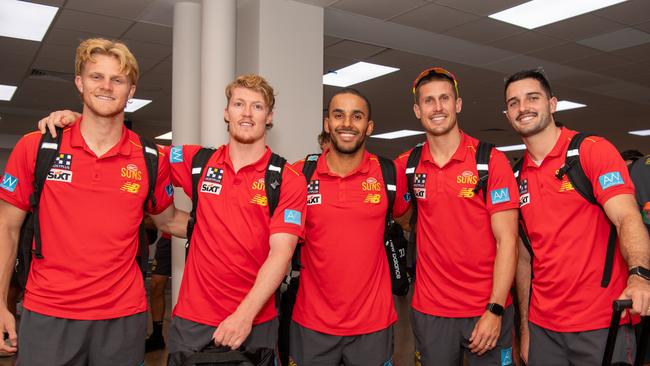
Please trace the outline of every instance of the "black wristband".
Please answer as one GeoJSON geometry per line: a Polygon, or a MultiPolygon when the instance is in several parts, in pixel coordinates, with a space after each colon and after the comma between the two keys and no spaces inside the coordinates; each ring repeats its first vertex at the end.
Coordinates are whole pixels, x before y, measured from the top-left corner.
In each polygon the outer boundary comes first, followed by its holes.
{"type": "Polygon", "coordinates": [[[650,281],[650,270],[646,268],[640,266],[636,266],[629,269],[628,273],[629,277],[631,275],[636,275],[648,281],[650,281]]]}
{"type": "Polygon", "coordinates": [[[502,316],[504,313],[504,307],[496,303],[488,303],[486,307],[486,310],[488,310],[492,313],[498,316],[502,316]]]}

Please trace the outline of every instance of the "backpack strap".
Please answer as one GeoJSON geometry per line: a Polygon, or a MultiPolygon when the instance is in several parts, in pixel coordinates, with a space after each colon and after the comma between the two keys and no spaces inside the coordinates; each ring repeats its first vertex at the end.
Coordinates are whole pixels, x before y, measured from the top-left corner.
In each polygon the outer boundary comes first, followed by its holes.
{"type": "Polygon", "coordinates": [[[491,152],[495,145],[493,144],[482,141],[479,141],[476,152],[475,157],[478,176],[477,184],[474,189],[474,193],[478,193],[482,190],[484,202],[486,200],[487,194],[487,186],[489,175],[489,163],[491,152]]]}
{"type": "Polygon", "coordinates": [[[35,168],[34,172],[33,191],[30,197],[30,205],[32,209],[35,248],[33,253],[35,258],[43,259],[42,250],[41,230],[40,225],[40,199],[45,181],[57,156],[59,154],[63,132],[63,128],[56,128],[57,137],[53,138],[49,131],[42,135],[39,145],[39,149],[37,153],[35,168]]]}
{"type": "Polygon", "coordinates": [[[307,183],[308,184],[309,184],[317,166],[317,161],[321,154],[310,154],[305,157],[305,158],[302,170],[302,172],[306,179],[307,183]]]}
{"type": "MultiPolygon", "coordinates": [[[[580,161],[580,146],[585,139],[594,134],[580,132],[573,137],[570,142],[566,154],[564,166],[560,168],[556,176],[561,181],[566,173],[566,175],[574,188],[582,197],[590,203],[598,206],[604,211],[603,207],[598,203],[593,191],[593,186],[585,173],[580,161]]],[[[601,287],[606,288],[610,283],[613,267],[613,263],[615,254],[617,234],[615,225],[610,222],[610,229],[604,266],[603,276],[601,280],[601,287]]]]}
{"type": "Polygon", "coordinates": [[[386,223],[388,227],[392,221],[392,213],[396,195],[396,169],[393,161],[381,156],[377,156],[381,170],[385,186],[385,190],[388,200],[388,204],[386,216],[386,223]]]}
{"type": "MultiPolygon", "coordinates": [[[[147,203],[150,202],[151,208],[155,208],[156,204],[155,195],[155,190],[158,174],[158,159],[159,159],[157,146],[146,138],[139,136],[140,141],[142,148],[148,180],[148,187],[146,199],[145,198],[143,209],[146,213],[147,203]]],[[[144,214],[143,219],[140,224],[139,231],[138,253],[136,256],[136,260],[144,276],[148,266],[148,249],[149,243],[144,225],[144,214]]]]}
{"type": "Polygon", "coordinates": [[[410,197],[411,195],[412,212],[410,222],[410,226],[412,229],[410,238],[413,238],[412,242],[416,242],[415,238],[417,218],[418,211],[417,208],[417,201],[414,190],[414,182],[415,172],[420,161],[423,148],[424,144],[423,142],[416,145],[411,151],[408,157],[407,162],[405,173],[407,180],[407,186],[410,197]]]}
{"type": "Polygon", "coordinates": [[[189,251],[190,243],[196,220],[196,213],[198,205],[198,193],[200,180],[208,161],[217,149],[202,147],[192,158],[191,172],[192,178],[192,208],[190,212],[187,227],[187,232],[186,255],[189,251]]]}
{"type": "Polygon", "coordinates": [[[272,152],[265,174],[265,187],[269,210],[269,216],[272,217],[279,203],[282,180],[282,173],[286,163],[286,159],[272,152]]]}
{"type": "MultiPolygon", "coordinates": [[[[530,253],[531,262],[534,255],[530,239],[524,224],[521,213],[521,209],[519,209],[519,213],[518,226],[519,235],[526,249],[530,253]]],[[[521,179],[520,177],[524,159],[522,156],[513,167],[513,172],[519,188],[521,186],[521,179]]],[[[532,272],[532,266],[531,268],[531,274],[532,272]]]]}

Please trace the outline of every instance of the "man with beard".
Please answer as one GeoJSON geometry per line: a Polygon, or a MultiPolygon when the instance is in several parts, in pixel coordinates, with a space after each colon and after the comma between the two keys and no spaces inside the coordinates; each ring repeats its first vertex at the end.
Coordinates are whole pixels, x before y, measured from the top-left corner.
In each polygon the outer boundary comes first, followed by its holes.
{"type": "MultiPolygon", "coordinates": [[[[388,206],[382,174],[377,156],[365,150],[365,139],[372,133],[374,124],[371,118],[371,108],[368,99],[355,89],[347,88],[339,91],[330,99],[327,116],[324,120],[324,131],[330,135],[330,147],[319,156],[307,190],[309,199],[304,244],[301,249],[301,269],[300,282],[290,332],[290,365],[306,366],[371,365],[392,365],[393,325],[397,318],[394,308],[388,265],[383,242],[386,212],[388,206]]],[[[397,191],[393,212],[394,216],[401,216],[408,206],[403,198],[405,191],[405,180],[403,175],[397,182],[397,191]]],[[[303,169],[304,160],[295,164],[296,169],[303,169]]]]}
{"type": "MultiPolygon", "coordinates": [[[[40,224],[42,243],[42,257],[38,256],[37,244],[27,281],[18,342],[16,338],[15,321],[3,301],[0,307],[0,330],[9,334],[10,346],[0,343],[0,350],[14,352],[19,348],[18,363],[22,365],[138,365],[144,363],[144,342],[146,335],[147,307],[142,274],[135,259],[138,252],[138,228],[143,218],[143,206],[160,229],[180,235],[184,233],[187,214],[174,209],[169,178],[169,165],[163,154],[145,148],[137,135],[123,126],[125,104],[135,93],[139,72],[135,58],[124,44],[103,39],[87,39],[77,47],[75,84],[83,101],[83,112],[75,125],[63,131],[58,153],[40,196],[40,224]],[[147,153],[157,154],[159,159],[154,195],[155,203],[147,201],[149,176],[145,172],[145,157],[147,153]]],[[[35,132],[26,135],[18,142],[9,159],[0,189],[0,285],[4,300],[16,257],[16,251],[21,225],[29,212],[38,150],[52,147],[39,144],[41,133],[35,132]]]]}
{"type": "MultiPolygon", "coordinates": [[[[229,143],[215,150],[202,171],[199,183],[208,182],[215,190],[198,190],[196,219],[177,303],[173,311],[168,341],[169,365],[181,365],[183,359],[212,342],[235,349],[243,346],[252,352],[261,348],[276,349],[278,324],[274,294],[283,278],[299,238],[303,237],[306,199],[306,183],[302,175],[287,163],[282,170],[282,181],[278,205],[273,216],[269,217],[268,199],[266,195],[264,177],[272,152],[265,144],[266,131],[273,126],[274,90],[265,79],[258,75],[249,74],[238,77],[225,88],[227,103],[223,116],[229,132],[229,143]]],[[[188,197],[192,198],[192,160],[202,147],[194,145],[173,146],[169,153],[173,184],[183,188],[188,197]]],[[[69,123],[72,112],[62,111],[53,113],[39,122],[39,129],[69,123]]]]}
{"type": "MultiPolygon", "coordinates": [[[[504,90],[508,119],[513,128],[522,138],[527,148],[519,175],[521,196],[520,209],[530,240],[533,255],[532,268],[534,275],[531,288],[531,258],[527,250],[521,250],[517,274],[517,286],[521,308],[521,351],[523,359],[530,365],[597,365],[602,362],[613,301],[619,298],[633,300],[633,313],[650,316],[650,240],[641,220],[634,197],[634,190],[625,164],[612,144],[601,137],[590,136],[584,140],[579,148],[567,154],[570,142],[577,132],[556,124],[553,115],[556,109],[557,101],[545,76],[540,70],[524,70],[506,78],[504,90]],[[580,195],[565,175],[560,179],[557,174],[564,165],[566,157],[578,154],[580,164],[593,189],[597,204],[592,204],[580,195]],[[610,230],[610,222],[614,224],[618,235],[618,250],[615,250],[609,285],[603,286],[602,280],[610,230]]],[[[630,362],[633,352],[633,334],[630,326],[624,326],[619,333],[613,362],[630,362]]]]}
{"type": "MultiPolygon", "coordinates": [[[[489,161],[489,175],[484,199],[483,192],[476,194],[473,190],[478,180],[476,152],[479,141],[467,135],[459,129],[457,117],[462,107],[456,79],[449,71],[435,67],[424,71],[414,80],[413,91],[415,99],[414,112],[426,131],[426,141],[422,147],[421,159],[414,170],[414,182],[417,213],[417,238],[416,277],[412,306],[412,321],[416,342],[416,356],[422,365],[458,365],[466,354],[470,365],[511,365],[512,361],[513,310],[509,293],[514,276],[517,256],[517,214],[518,198],[515,180],[507,159],[503,153],[493,149],[489,161]]],[[[399,156],[396,161],[399,176],[406,173],[410,151],[399,156]]]]}

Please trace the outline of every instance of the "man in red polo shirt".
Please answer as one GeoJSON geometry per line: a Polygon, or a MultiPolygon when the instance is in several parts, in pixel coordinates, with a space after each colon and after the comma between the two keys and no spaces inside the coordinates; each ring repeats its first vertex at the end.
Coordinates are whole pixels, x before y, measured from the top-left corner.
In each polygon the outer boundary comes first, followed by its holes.
{"type": "MultiPolygon", "coordinates": [[[[144,362],[144,340],[146,336],[147,305],[142,275],[135,260],[138,249],[138,228],[143,218],[143,208],[147,194],[148,179],[140,137],[123,126],[124,111],[127,101],[134,94],[139,72],[136,60],[124,44],[103,39],[88,39],[77,48],[75,84],[83,100],[83,113],[74,126],[63,131],[60,152],[52,167],[65,174],[47,177],[40,201],[43,258],[32,261],[26,288],[18,342],[16,338],[15,321],[2,301],[0,308],[0,329],[9,334],[11,346],[0,343],[0,350],[14,352],[19,348],[18,361],[20,365],[138,365],[144,362]]],[[[8,161],[0,189],[0,287],[5,296],[15,261],[17,244],[21,225],[30,207],[29,197],[33,190],[34,169],[41,133],[35,132],[26,135],[18,142],[8,161]]],[[[147,203],[146,210],[161,229],[182,235],[187,216],[173,209],[168,160],[160,152],[154,197],[156,204],[147,203]]]]}
{"type": "MultiPolygon", "coordinates": [[[[394,308],[389,270],[383,242],[386,211],[388,206],[385,185],[377,156],[365,150],[365,140],[373,131],[370,102],[355,89],[347,88],[339,91],[330,99],[327,116],[324,121],[324,132],[330,136],[330,145],[317,160],[316,168],[307,188],[308,197],[305,241],[301,251],[301,267],[300,284],[293,313],[290,335],[290,365],[332,365],[391,365],[393,350],[393,324],[397,318],[394,308]]],[[[408,207],[404,197],[406,183],[403,174],[398,181],[393,209],[394,216],[401,216],[408,207]]],[[[295,164],[297,169],[302,171],[304,160],[295,164]]]]}
{"type": "MultiPolygon", "coordinates": [[[[484,199],[483,192],[473,193],[478,174],[475,156],[478,140],[467,135],[459,129],[457,118],[462,106],[455,77],[443,68],[430,68],[421,73],[415,80],[413,90],[415,98],[414,112],[426,131],[426,139],[419,164],[415,169],[414,184],[417,213],[417,242],[416,277],[412,307],[417,356],[422,365],[459,365],[465,353],[471,365],[512,365],[513,311],[509,294],[515,271],[517,252],[516,246],[518,198],[514,176],[505,155],[493,148],[489,162],[489,176],[484,199]]],[[[397,157],[398,174],[405,174],[409,151],[397,157]]]]}
{"type": "MultiPolygon", "coordinates": [[[[250,350],[276,347],[278,325],[274,294],[285,274],[297,242],[303,235],[306,200],[306,185],[304,177],[287,163],[283,169],[280,199],[274,215],[270,218],[264,178],[271,151],[265,144],[266,130],[272,127],[273,109],[275,102],[274,91],[264,78],[257,75],[242,75],[226,87],[227,106],[224,113],[230,137],[228,144],[218,148],[208,161],[201,179],[217,189],[199,190],[196,219],[177,304],[174,309],[168,344],[170,355],[169,365],[179,365],[183,355],[189,355],[212,342],[235,349],[242,345],[250,350]]],[[[192,197],[192,159],[201,146],[173,146],[170,156],[173,181],[192,197]]]]}
{"type": "MultiPolygon", "coordinates": [[[[556,124],[553,116],[557,103],[547,79],[540,70],[524,70],[506,78],[505,93],[508,119],[514,130],[522,137],[527,149],[520,174],[520,209],[531,243],[533,255],[532,269],[534,277],[531,290],[531,265],[529,251],[522,249],[517,274],[517,284],[522,316],[521,351],[523,359],[530,365],[597,365],[602,362],[613,299],[628,298],[633,300],[633,314],[650,315],[650,240],[641,220],[634,198],[634,189],[625,164],[612,144],[601,137],[590,137],[584,140],[578,152],[581,166],[593,187],[593,192],[598,204],[591,204],[577,192],[566,175],[560,180],[555,175],[564,164],[570,140],[577,132],[556,124]],[[619,244],[614,257],[610,282],[605,288],[601,286],[611,222],[616,226],[619,244]],[[528,305],[529,291],[533,291],[528,305]]],[[[633,355],[633,334],[629,325],[620,330],[613,362],[630,362],[633,355]]]]}

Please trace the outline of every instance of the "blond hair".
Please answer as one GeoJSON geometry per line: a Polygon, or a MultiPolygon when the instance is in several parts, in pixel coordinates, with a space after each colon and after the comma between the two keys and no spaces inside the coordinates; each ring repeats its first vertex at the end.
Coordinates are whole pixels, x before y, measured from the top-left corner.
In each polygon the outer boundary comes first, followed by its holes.
{"type": "Polygon", "coordinates": [[[240,87],[252,90],[261,93],[264,100],[270,111],[273,111],[275,103],[275,96],[273,88],[263,77],[255,74],[245,74],[237,77],[237,78],[225,87],[225,94],[229,103],[234,89],[235,88],[240,87]]]}
{"type": "Polygon", "coordinates": [[[100,38],[91,38],[81,42],[76,51],[75,68],[76,75],[80,76],[83,70],[84,65],[89,61],[96,62],[94,56],[99,54],[114,57],[120,62],[120,71],[127,75],[133,86],[137,83],[139,76],[139,69],[138,64],[134,56],[124,43],[117,41],[100,38]]]}

